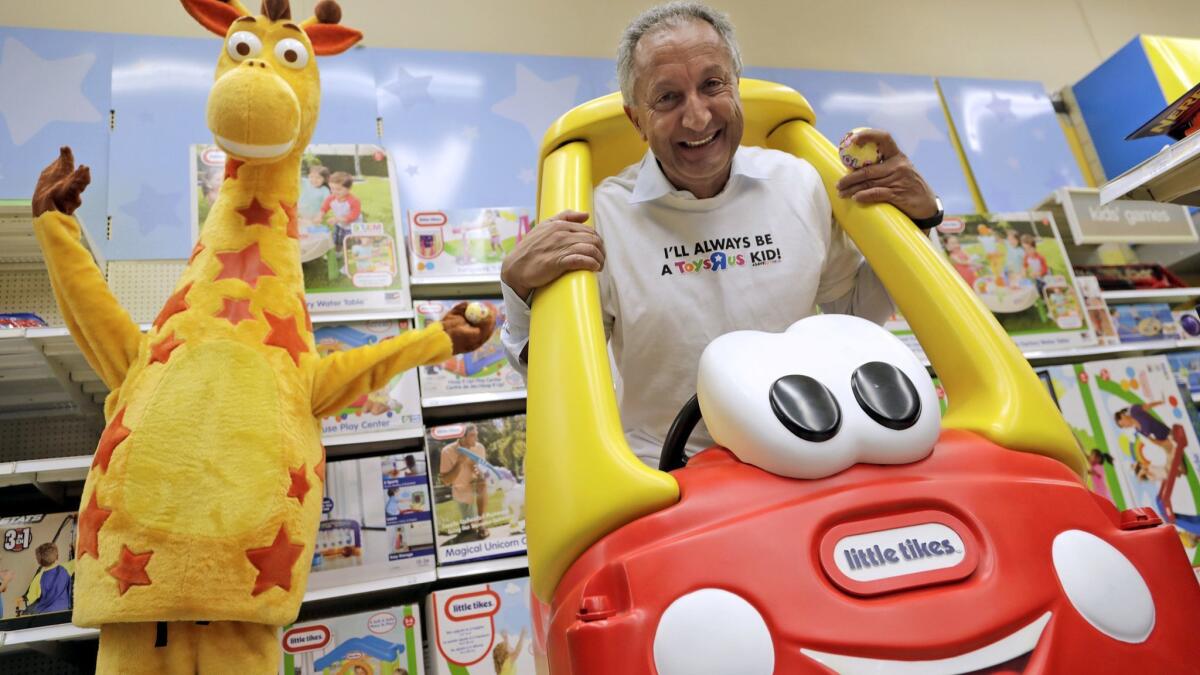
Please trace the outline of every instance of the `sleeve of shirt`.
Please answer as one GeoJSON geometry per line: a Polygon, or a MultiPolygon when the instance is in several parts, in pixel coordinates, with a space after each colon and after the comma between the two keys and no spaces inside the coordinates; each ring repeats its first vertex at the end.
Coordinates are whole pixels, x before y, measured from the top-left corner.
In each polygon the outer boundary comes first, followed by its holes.
{"type": "MultiPolygon", "coordinates": [[[[885,322],[894,312],[894,305],[883,284],[841,226],[830,216],[829,238],[816,301],[824,313],[853,315],[881,324],[885,322]]],[[[823,188],[818,185],[815,196],[822,208],[831,214],[831,207],[823,188]]]]}
{"type": "Polygon", "coordinates": [[[521,298],[506,284],[501,281],[501,287],[505,308],[505,321],[501,329],[501,341],[503,345],[509,362],[516,371],[520,373],[523,377],[527,375],[527,363],[521,358],[529,342],[529,337],[531,310],[529,305],[521,298]]]}

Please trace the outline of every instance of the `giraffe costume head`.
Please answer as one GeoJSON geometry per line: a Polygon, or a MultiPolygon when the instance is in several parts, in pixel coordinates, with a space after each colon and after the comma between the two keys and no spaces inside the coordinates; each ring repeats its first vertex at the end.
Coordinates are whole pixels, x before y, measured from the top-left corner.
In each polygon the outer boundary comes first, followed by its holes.
{"type": "Polygon", "coordinates": [[[278,653],[273,628],[294,620],[304,593],[321,506],[326,466],[318,419],[388,382],[398,372],[479,347],[489,336],[495,321],[468,322],[463,302],[440,323],[377,344],[320,358],[315,350],[299,258],[295,204],[299,187],[300,157],[315,127],[320,99],[316,56],[342,52],[360,39],[359,32],[338,25],[341,10],[330,0],[319,2],[314,18],[293,23],[286,0],[265,0],[260,16],[251,16],[237,0],[181,0],[200,24],[224,37],[207,112],[208,126],[228,156],[223,184],[181,278],[148,332],[143,335],[112,295],[79,238],[79,225],[71,216],[88,181],[87,167],[75,168],[68,148],[41,176],[34,199],[35,231],[44,250],[58,305],[86,357],[112,390],[105,403],[107,423],[83,490],[78,533],[74,622],[101,628],[100,671],[129,672],[134,660],[157,672],[176,662],[186,672],[265,672],[278,653]],[[247,652],[218,647],[232,635],[253,647],[247,652]]]}

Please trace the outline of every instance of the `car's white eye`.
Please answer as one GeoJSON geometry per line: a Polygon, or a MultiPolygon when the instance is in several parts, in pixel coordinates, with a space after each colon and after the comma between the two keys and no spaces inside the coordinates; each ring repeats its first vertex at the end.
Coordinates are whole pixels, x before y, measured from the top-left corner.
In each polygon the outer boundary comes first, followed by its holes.
{"type": "Polygon", "coordinates": [[[262,48],[262,43],[260,38],[254,33],[247,31],[238,31],[229,37],[226,44],[226,50],[230,57],[235,61],[240,62],[246,59],[256,57],[261,54],[262,48]]]}
{"type": "Polygon", "coordinates": [[[1078,530],[1068,530],[1057,535],[1052,544],[1052,557],[1055,570],[1066,595],[1073,607],[1096,629],[1108,636],[1121,641],[1135,644],[1144,642],[1152,631],[1155,621],[1155,607],[1149,588],[1135,566],[1119,551],[1110,544],[1091,533],[1078,530]]]}
{"type": "Polygon", "coordinates": [[[298,40],[291,38],[286,38],[278,42],[275,47],[274,52],[276,59],[285,66],[294,69],[301,69],[305,67],[309,60],[309,54],[303,43],[298,40]]]}
{"type": "Polygon", "coordinates": [[[678,597],[664,612],[656,629],[653,648],[654,661],[658,675],[769,675],[774,672],[774,648],[770,632],[761,614],[742,597],[721,589],[706,588],[678,597]]]}

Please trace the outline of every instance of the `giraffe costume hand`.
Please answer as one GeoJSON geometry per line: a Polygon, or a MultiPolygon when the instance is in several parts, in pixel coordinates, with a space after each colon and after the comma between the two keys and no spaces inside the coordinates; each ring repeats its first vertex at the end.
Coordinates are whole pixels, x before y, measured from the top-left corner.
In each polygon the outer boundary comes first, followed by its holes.
{"type": "Polygon", "coordinates": [[[461,302],[454,306],[442,319],[443,328],[451,340],[454,354],[468,353],[480,348],[486,343],[494,331],[496,318],[494,312],[486,309],[486,315],[473,322],[468,317],[468,307],[473,303],[461,302]]]}
{"type": "Polygon", "coordinates": [[[37,182],[32,202],[32,211],[35,218],[48,211],[57,211],[71,216],[81,204],[81,194],[90,182],[90,172],[89,167],[82,165],[75,169],[73,154],[69,146],[61,146],[59,157],[42,171],[37,182]]]}

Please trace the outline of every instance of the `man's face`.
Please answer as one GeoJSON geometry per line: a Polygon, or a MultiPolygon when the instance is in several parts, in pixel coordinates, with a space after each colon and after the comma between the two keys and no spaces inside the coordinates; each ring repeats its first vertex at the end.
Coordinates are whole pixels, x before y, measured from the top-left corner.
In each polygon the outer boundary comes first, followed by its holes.
{"type": "Polygon", "coordinates": [[[473,446],[476,444],[478,437],[478,432],[474,430],[464,433],[462,445],[467,446],[473,446]]]}
{"type": "Polygon", "coordinates": [[[650,146],[668,179],[678,188],[689,190],[698,198],[712,197],[723,189],[728,178],[732,159],[743,134],[743,119],[737,81],[728,48],[716,30],[705,21],[695,20],[643,36],[636,47],[633,64],[635,105],[625,107],[626,113],[650,146]]]}

